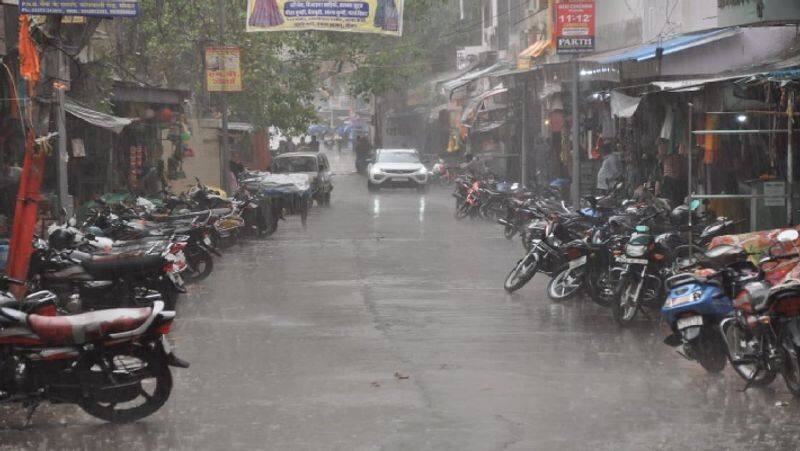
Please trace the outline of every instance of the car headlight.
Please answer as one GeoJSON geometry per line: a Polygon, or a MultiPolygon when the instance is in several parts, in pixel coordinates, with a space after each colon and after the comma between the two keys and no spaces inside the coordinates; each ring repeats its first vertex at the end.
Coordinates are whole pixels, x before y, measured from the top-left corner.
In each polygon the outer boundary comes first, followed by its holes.
{"type": "Polygon", "coordinates": [[[426,168],[424,167],[422,167],[418,170],[417,170],[416,174],[421,175],[426,175],[428,172],[426,168]]]}
{"type": "Polygon", "coordinates": [[[647,245],[636,245],[628,244],[625,249],[625,253],[629,256],[635,258],[643,257],[647,251],[647,245]]]}

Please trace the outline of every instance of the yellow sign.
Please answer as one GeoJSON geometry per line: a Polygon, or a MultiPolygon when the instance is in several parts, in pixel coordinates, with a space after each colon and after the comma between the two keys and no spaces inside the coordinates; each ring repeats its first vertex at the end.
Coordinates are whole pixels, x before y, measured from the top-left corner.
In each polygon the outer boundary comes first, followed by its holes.
{"type": "Polygon", "coordinates": [[[210,47],[205,49],[206,85],[209,92],[238,92],[242,91],[242,76],[240,62],[240,49],[237,47],[210,47]]]}
{"type": "Polygon", "coordinates": [[[369,33],[397,36],[402,36],[403,14],[403,0],[352,0],[336,1],[258,0],[248,0],[246,31],[250,32],[269,31],[284,31],[317,30],[369,33]]]}

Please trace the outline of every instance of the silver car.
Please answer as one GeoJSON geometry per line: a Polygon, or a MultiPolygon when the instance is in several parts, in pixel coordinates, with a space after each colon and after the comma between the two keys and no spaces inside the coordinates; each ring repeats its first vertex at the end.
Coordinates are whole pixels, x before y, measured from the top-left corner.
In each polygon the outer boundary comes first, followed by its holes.
{"type": "Polygon", "coordinates": [[[417,151],[413,149],[377,149],[374,159],[370,163],[367,170],[368,176],[367,186],[370,191],[375,191],[383,187],[412,187],[424,192],[427,188],[429,174],[417,151]]]}

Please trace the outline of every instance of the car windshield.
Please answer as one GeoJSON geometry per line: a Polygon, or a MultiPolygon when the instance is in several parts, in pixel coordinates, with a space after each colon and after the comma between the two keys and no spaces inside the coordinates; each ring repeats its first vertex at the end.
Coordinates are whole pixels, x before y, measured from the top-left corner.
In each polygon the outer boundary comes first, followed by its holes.
{"type": "Polygon", "coordinates": [[[274,160],[273,165],[272,172],[277,173],[315,172],[317,172],[317,160],[315,157],[307,156],[299,156],[293,157],[278,158],[274,160]]]}
{"type": "Polygon", "coordinates": [[[420,163],[418,156],[416,154],[408,152],[382,152],[378,154],[376,162],[381,163],[420,163]]]}

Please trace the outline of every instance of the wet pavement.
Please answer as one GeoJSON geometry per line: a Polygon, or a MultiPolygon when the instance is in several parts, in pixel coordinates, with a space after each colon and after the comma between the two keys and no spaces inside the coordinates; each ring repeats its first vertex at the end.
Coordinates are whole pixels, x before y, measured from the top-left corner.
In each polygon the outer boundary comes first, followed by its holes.
{"type": "Polygon", "coordinates": [[[722,376],[709,375],[661,343],[664,333],[657,321],[640,321],[633,329],[619,331],[608,312],[581,298],[555,305],[544,294],[546,280],[540,275],[514,296],[502,290],[503,278],[521,253],[519,241],[506,242],[498,226],[475,221],[455,222],[449,190],[435,189],[425,195],[407,189],[368,194],[364,178],[351,173],[352,161],[332,153],[336,186],[331,209],[313,208],[305,230],[297,217],[288,217],[274,236],[238,246],[219,259],[211,278],[195,286],[179,306],[179,320],[171,335],[181,356],[193,363],[189,370],[176,370],[173,396],[156,415],[132,425],[106,425],[70,406],[43,407],[27,430],[18,430],[25,412],[18,408],[0,410],[0,449],[189,449],[372,450],[733,449],[796,448],[800,435],[800,402],[794,401],[779,378],[770,388],[741,391],[744,385],[729,368],[722,376]]]}

